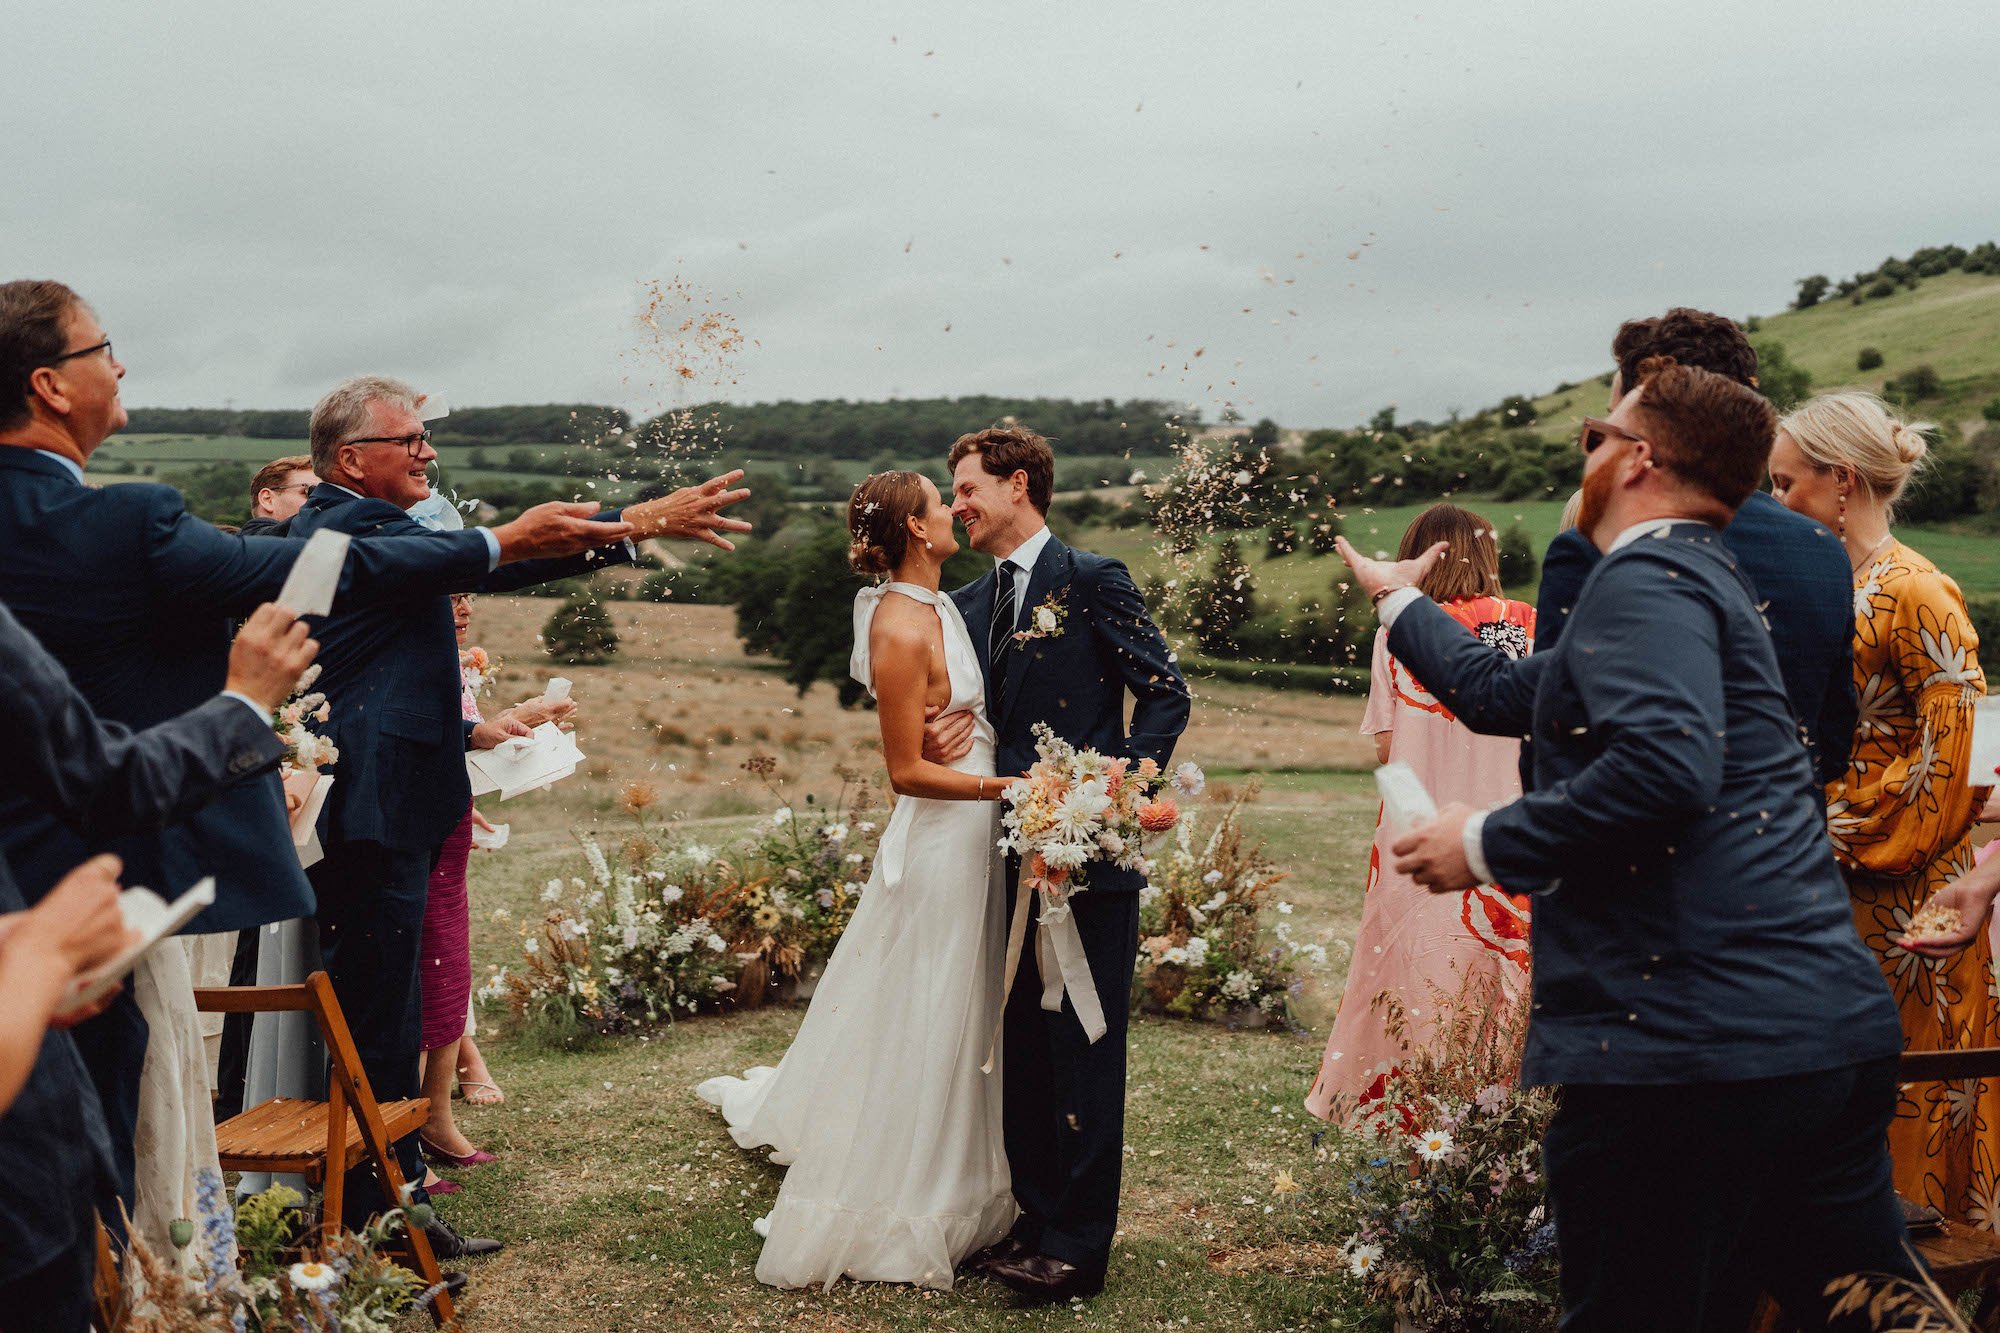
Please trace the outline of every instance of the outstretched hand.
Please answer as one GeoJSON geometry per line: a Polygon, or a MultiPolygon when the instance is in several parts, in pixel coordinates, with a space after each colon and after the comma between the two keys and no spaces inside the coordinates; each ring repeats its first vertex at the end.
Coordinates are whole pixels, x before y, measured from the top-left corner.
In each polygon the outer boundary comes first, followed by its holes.
{"type": "Polygon", "coordinates": [[[630,521],[591,521],[590,516],[601,511],[598,506],[585,502],[552,501],[526,509],[518,518],[491,530],[500,543],[502,564],[531,559],[568,557],[638,535],[630,521]]]}
{"type": "Polygon", "coordinates": [[[1473,888],[1478,884],[1464,851],[1463,829],[1473,812],[1463,804],[1453,803],[1444,807],[1435,820],[1400,837],[1391,846],[1397,872],[1408,876],[1433,893],[1445,893],[1473,888]]]}
{"type": "Polygon", "coordinates": [[[1914,937],[1906,934],[1895,937],[1894,944],[1907,952],[1934,959],[1946,959],[1966,948],[1985,930],[1996,893],[2000,891],[2000,874],[1993,873],[1987,866],[1980,866],[1937,891],[1929,901],[1939,906],[1956,910],[1960,916],[1960,928],[1948,934],[1937,934],[1914,937]]]}
{"type": "Polygon", "coordinates": [[[1374,601],[1384,592],[1418,585],[1448,549],[1448,544],[1440,541],[1413,559],[1398,561],[1380,561],[1362,555],[1342,536],[1336,538],[1336,550],[1353,573],[1361,591],[1374,601]]]}
{"type": "Polygon", "coordinates": [[[751,493],[747,488],[730,489],[745,474],[738,468],[696,486],[685,487],[657,499],[626,506],[622,512],[624,520],[632,525],[636,538],[665,538],[701,540],[727,551],[734,550],[734,544],[719,534],[723,532],[751,532],[750,522],[722,516],[719,510],[747,499],[751,493]]]}

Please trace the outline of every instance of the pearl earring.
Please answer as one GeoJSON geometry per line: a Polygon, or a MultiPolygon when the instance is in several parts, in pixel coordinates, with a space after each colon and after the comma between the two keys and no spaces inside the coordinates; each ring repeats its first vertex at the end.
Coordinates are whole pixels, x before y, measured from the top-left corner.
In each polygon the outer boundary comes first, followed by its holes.
{"type": "Polygon", "coordinates": [[[933,542],[927,539],[925,543],[925,549],[929,551],[935,548],[933,542]]]}

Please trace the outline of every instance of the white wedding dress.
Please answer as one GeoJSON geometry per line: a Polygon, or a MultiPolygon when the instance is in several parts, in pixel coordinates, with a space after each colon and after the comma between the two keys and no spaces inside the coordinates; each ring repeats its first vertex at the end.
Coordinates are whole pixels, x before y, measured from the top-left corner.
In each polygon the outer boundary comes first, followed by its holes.
{"type": "MultiPolygon", "coordinates": [[[[995,803],[902,798],[897,801],[854,915],[825,968],[801,1027],[780,1064],[702,1082],[697,1095],[720,1107],[735,1140],[746,1148],[770,1147],[772,1161],[789,1166],[772,1212],[756,1226],[766,1238],[756,1269],[758,1280],[777,1287],[831,1286],[840,1276],[950,1289],[958,1261],[1004,1236],[1016,1216],[1002,1136],[1001,1072],[982,1073],[1000,1016],[1004,935],[995,803]]],[[[855,600],[853,675],[873,692],[868,656],[869,624],[883,595],[898,594],[935,606],[943,626],[952,710],[970,710],[977,719],[973,750],[953,767],[966,773],[994,773],[994,731],[986,718],[980,659],[950,598],[910,584],[892,583],[862,590],[855,600]]]]}

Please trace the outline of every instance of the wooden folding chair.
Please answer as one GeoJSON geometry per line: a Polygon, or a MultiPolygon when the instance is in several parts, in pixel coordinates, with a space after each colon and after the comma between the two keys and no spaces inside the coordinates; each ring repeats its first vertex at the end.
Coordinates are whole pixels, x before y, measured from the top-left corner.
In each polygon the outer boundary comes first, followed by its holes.
{"type": "MultiPolygon", "coordinates": [[[[1981,1333],[2000,1333],[2000,1235],[1947,1218],[1937,1230],[1911,1237],[1911,1242],[1940,1291],[1954,1300],[1970,1290],[1982,1293],[1972,1326],[1981,1333]]],[[[1966,1050],[1905,1053],[1898,1063],[1898,1077],[1902,1084],[1938,1082],[1972,1078],[2000,1078],[2000,1048],[1971,1048],[1966,1050]]],[[[1753,1333],[1774,1333],[1795,1328],[1768,1298],[1763,1298],[1752,1326],[1753,1333]]]]}
{"type": "MultiPolygon", "coordinates": [[[[372,1161],[388,1208],[402,1207],[404,1182],[391,1145],[423,1125],[429,1117],[429,1099],[415,1098],[377,1104],[327,973],[315,970],[301,984],[195,989],[196,1008],[206,1012],[241,1013],[304,1011],[315,1018],[330,1059],[328,1099],[324,1102],[278,1097],[249,1108],[215,1128],[223,1170],[299,1174],[322,1190],[322,1235],[329,1240],[341,1230],[346,1171],[365,1160],[372,1161]]],[[[424,1229],[405,1225],[404,1246],[429,1290],[427,1304],[434,1322],[441,1325],[455,1318],[454,1306],[424,1229]]]]}

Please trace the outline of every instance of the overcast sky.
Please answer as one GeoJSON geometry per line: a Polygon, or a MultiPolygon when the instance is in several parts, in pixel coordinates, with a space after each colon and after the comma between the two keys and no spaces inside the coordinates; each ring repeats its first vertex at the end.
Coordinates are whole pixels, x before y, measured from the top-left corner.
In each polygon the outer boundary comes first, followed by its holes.
{"type": "Polygon", "coordinates": [[[1599,371],[1618,320],[1685,302],[1741,315],[1782,309],[1799,275],[1851,272],[1925,244],[2000,239],[2000,4],[1895,6],[1777,0],[1652,7],[1542,2],[891,4],[440,3],[323,6],[313,19],[270,3],[37,6],[6,0],[11,59],[0,85],[10,189],[0,220],[8,276],[57,276],[83,291],[117,341],[132,405],[304,406],[349,372],[395,372],[462,405],[581,399],[651,411],[678,399],[1031,394],[1166,398],[1304,425],[1349,424],[1388,402],[1427,417],[1599,371]],[[650,282],[680,278],[754,342],[681,386],[636,318],[650,282]]]}

